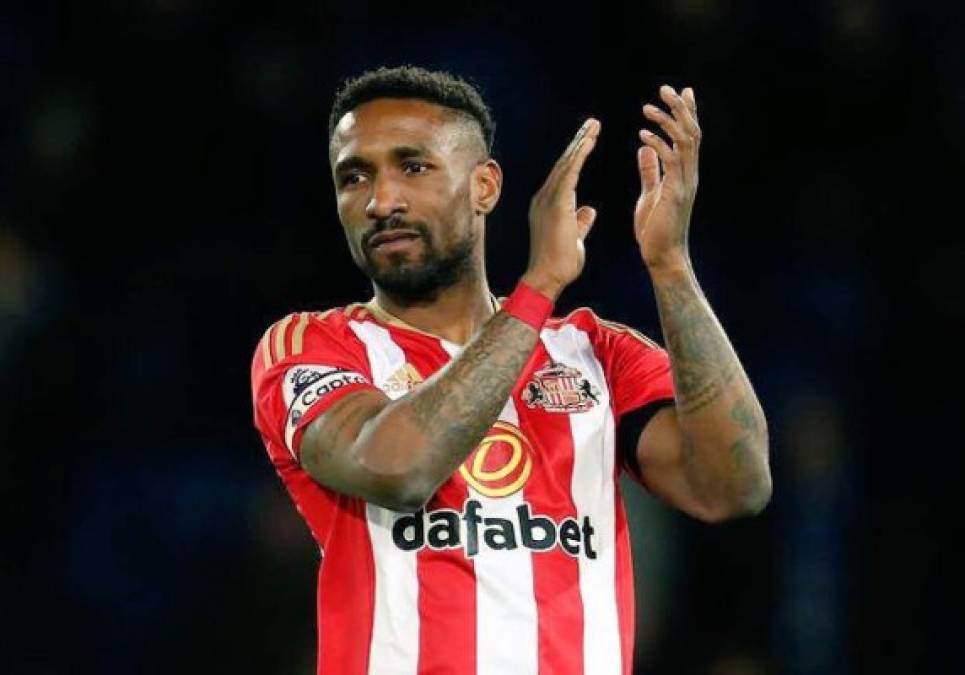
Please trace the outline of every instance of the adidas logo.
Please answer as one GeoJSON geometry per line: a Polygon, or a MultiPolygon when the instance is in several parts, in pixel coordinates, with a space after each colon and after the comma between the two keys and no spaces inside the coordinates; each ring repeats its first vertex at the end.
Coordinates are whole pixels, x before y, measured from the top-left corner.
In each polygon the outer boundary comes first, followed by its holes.
{"type": "Polygon", "coordinates": [[[424,381],[424,379],[411,363],[407,362],[386,380],[384,386],[385,393],[406,393],[412,390],[420,383],[424,381]]]}

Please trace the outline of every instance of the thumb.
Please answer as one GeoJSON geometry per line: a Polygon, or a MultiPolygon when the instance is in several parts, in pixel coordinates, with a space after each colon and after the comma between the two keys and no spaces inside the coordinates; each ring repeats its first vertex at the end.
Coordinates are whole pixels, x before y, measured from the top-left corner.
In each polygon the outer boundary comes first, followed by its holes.
{"type": "Polygon", "coordinates": [[[651,193],[656,187],[660,178],[660,171],[659,160],[656,151],[652,148],[648,146],[642,146],[638,151],[637,156],[638,168],[641,179],[641,191],[645,194],[651,193]]]}
{"type": "Polygon", "coordinates": [[[585,238],[594,224],[597,216],[597,212],[593,207],[587,206],[583,206],[576,210],[576,216],[578,227],[578,233],[581,240],[585,238]]]}

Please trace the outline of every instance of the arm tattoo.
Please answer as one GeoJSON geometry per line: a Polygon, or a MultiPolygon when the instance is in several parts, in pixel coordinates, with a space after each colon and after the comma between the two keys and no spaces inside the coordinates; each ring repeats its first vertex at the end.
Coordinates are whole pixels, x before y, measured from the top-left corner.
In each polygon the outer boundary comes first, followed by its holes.
{"type": "Polygon", "coordinates": [[[717,401],[729,385],[742,374],[741,366],[726,336],[690,272],[685,279],[678,279],[654,284],[661,324],[670,354],[676,388],[678,412],[683,415],[694,413],[717,401]]]}
{"type": "MultiPolygon", "coordinates": [[[[741,476],[757,475],[758,469],[759,456],[753,448],[759,447],[762,441],[766,439],[766,428],[758,414],[746,398],[740,398],[731,409],[731,418],[736,422],[740,429],[740,436],[729,446],[736,473],[741,476]]],[[[753,483],[744,481],[738,489],[743,498],[751,489],[753,483]]]]}
{"type": "Polygon", "coordinates": [[[504,312],[499,312],[490,319],[479,334],[466,346],[465,350],[440,372],[436,381],[425,384],[406,398],[410,414],[428,442],[429,464],[438,464],[441,460],[447,467],[447,477],[482,438],[496,420],[531,354],[538,338],[538,332],[525,323],[504,312]]]}
{"type": "Polygon", "coordinates": [[[752,387],[726,335],[701,291],[690,268],[686,272],[654,277],[654,285],[661,324],[670,356],[675,386],[678,417],[685,440],[685,459],[688,475],[704,495],[728,494],[739,503],[754,504],[760,495],[768,492],[769,479],[766,420],[752,387]]]}

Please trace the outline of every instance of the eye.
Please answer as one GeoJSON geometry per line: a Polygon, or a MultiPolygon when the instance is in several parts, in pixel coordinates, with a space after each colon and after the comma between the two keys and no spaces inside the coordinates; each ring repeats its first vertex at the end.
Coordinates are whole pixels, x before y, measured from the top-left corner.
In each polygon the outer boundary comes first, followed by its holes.
{"type": "Polygon", "coordinates": [[[403,166],[404,170],[408,173],[412,173],[419,174],[425,173],[429,170],[430,166],[428,164],[421,162],[406,162],[403,166]]]}
{"type": "Polygon", "coordinates": [[[348,173],[343,176],[340,181],[340,185],[343,187],[352,186],[358,184],[360,178],[364,178],[364,175],[358,172],[351,172],[353,173],[348,173]]]}

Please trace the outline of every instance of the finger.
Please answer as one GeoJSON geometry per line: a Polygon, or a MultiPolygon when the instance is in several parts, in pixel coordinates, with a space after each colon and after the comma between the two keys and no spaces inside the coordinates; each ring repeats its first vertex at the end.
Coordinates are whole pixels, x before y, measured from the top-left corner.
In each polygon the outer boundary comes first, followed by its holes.
{"type": "Polygon", "coordinates": [[[691,113],[696,120],[697,109],[694,90],[689,86],[682,91],[682,97],[691,113]]]}
{"type": "Polygon", "coordinates": [[[559,177],[559,189],[566,190],[575,190],[578,182],[580,173],[587,158],[594,148],[599,135],[601,126],[598,120],[592,119],[581,140],[576,145],[571,154],[562,165],[559,177]]]}
{"type": "Polygon", "coordinates": [[[551,169],[539,193],[544,195],[554,192],[560,176],[568,160],[584,138],[591,124],[592,118],[585,121],[571,140],[551,169]]]}
{"type": "Polygon", "coordinates": [[[655,190],[659,182],[659,161],[656,151],[651,147],[645,145],[639,148],[637,154],[638,167],[641,179],[641,192],[644,194],[649,194],[655,190]]]}
{"type": "Polygon", "coordinates": [[[683,176],[689,180],[691,176],[695,176],[697,169],[697,151],[700,135],[700,131],[695,119],[684,102],[671,87],[664,85],[660,90],[661,98],[670,106],[673,116],[651,104],[644,106],[644,113],[651,119],[657,122],[673,141],[674,151],[680,153],[683,176]]]}
{"type": "Polygon", "coordinates": [[[662,164],[665,175],[665,179],[682,182],[680,158],[679,153],[675,152],[662,138],[646,129],[640,130],[640,138],[644,144],[652,149],[658,156],[662,164]]]}
{"type": "Polygon", "coordinates": [[[562,158],[564,162],[571,158],[584,140],[590,133],[594,131],[594,127],[598,127],[599,122],[591,117],[586,120],[580,128],[574,138],[569,145],[562,158]]]}
{"type": "Polygon", "coordinates": [[[597,211],[593,207],[587,206],[583,206],[576,210],[576,216],[578,227],[578,235],[581,240],[585,238],[595,223],[597,216],[597,211]]]}
{"type": "Polygon", "coordinates": [[[587,135],[595,120],[589,117],[578,130],[564,151],[558,159],[550,173],[547,182],[548,183],[561,173],[587,135]]]}
{"type": "Polygon", "coordinates": [[[660,97],[670,108],[674,118],[680,128],[684,131],[686,135],[695,140],[699,135],[699,128],[696,121],[696,117],[682,97],[671,87],[667,85],[663,85],[660,89],[660,97]]]}
{"type": "Polygon", "coordinates": [[[688,135],[684,129],[675,118],[663,110],[656,106],[648,103],[643,106],[643,112],[646,117],[660,126],[675,143],[684,143],[688,139],[688,135]]]}

